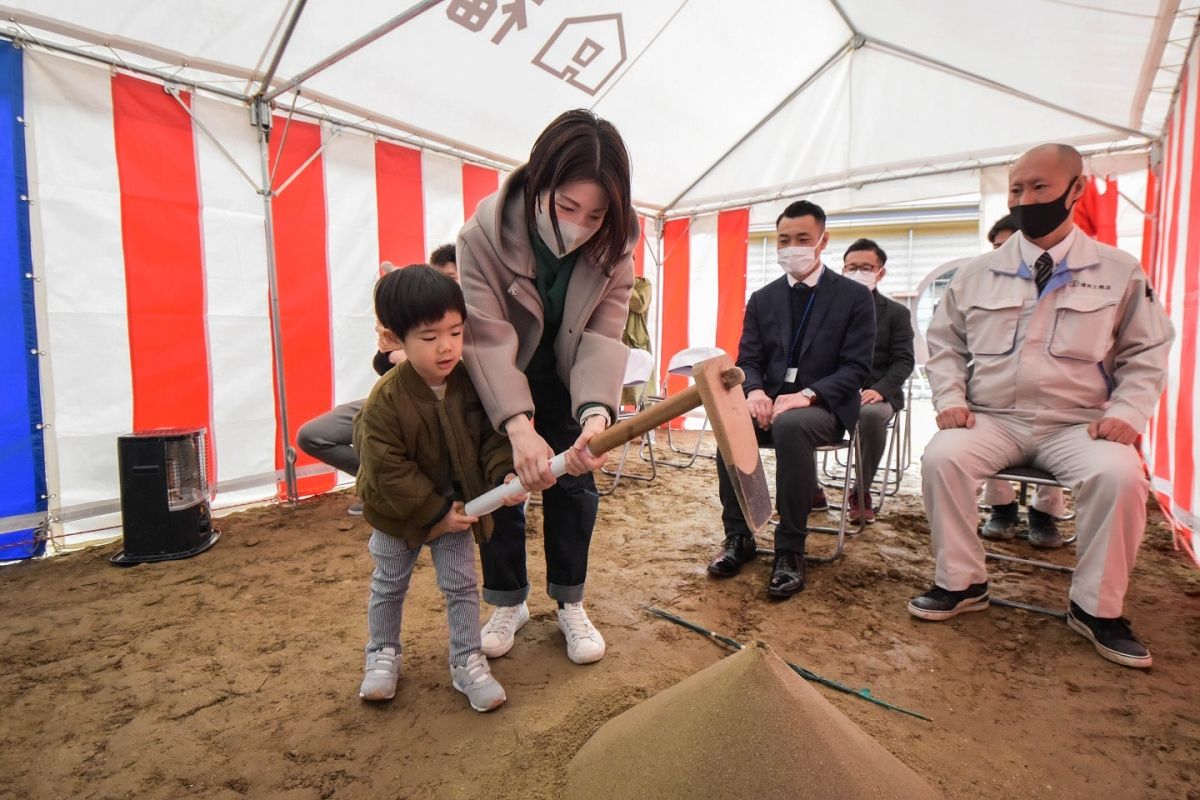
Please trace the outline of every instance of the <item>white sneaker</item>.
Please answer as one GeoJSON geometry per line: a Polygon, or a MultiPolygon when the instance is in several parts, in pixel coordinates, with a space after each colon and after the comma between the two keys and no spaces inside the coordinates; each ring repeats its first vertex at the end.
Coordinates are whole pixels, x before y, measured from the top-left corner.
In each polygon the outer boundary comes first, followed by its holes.
{"type": "Polygon", "coordinates": [[[557,611],[559,626],[566,638],[569,659],[578,664],[594,663],[604,657],[606,647],[604,639],[590,621],[581,603],[568,603],[557,611]]]}
{"type": "Polygon", "coordinates": [[[472,708],[479,712],[486,712],[497,708],[506,701],[506,695],[502,687],[491,674],[486,657],[480,654],[470,656],[466,666],[451,666],[450,671],[454,688],[466,695],[472,708]]]}
{"type": "Polygon", "coordinates": [[[491,659],[505,655],[513,646],[515,633],[529,621],[529,614],[526,602],[513,606],[498,606],[481,631],[481,644],[483,654],[491,659]]]}
{"type": "Polygon", "coordinates": [[[395,696],[400,669],[400,656],[394,648],[386,647],[378,651],[367,653],[364,675],[359,694],[362,699],[370,701],[382,701],[391,699],[395,696]]]}

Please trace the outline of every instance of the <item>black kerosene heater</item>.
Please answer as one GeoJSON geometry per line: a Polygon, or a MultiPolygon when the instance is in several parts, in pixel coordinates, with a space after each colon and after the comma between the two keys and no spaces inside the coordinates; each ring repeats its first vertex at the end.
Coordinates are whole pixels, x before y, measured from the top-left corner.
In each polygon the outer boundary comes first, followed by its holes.
{"type": "Polygon", "coordinates": [[[205,551],[217,541],[221,533],[212,527],[207,474],[207,455],[204,428],[188,429],[160,429],[138,432],[117,437],[124,543],[124,550],[110,559],[113,564],[125,565],[185,558],[205,551]]]}

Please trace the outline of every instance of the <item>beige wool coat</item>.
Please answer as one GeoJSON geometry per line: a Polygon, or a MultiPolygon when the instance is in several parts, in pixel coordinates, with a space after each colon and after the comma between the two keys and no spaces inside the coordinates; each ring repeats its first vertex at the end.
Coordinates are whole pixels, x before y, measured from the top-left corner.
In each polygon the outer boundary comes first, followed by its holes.
{"type": "MultiPolygon", "coordinates": [[[[525,168],[513,172],[496,193],[479,202],[475,215],[465,224],[457,240],[458,265],[469,315],[465,326],[464,361],[491,423],[499,430],[513,416],[535,412],[525,370],[539,344],[544,326],[543,306],[536,285],[536,264],[524,215],[525,168]]],[[[631,235],[621,259],[607,272],[583,253],[576,264],[568,286],[562,322],[554,346],[559,376],[570,392],[573,412],[576,416],[583,407],[599,403],[613,412],[618,405],[628,350],[621,341],[633,282],[632,253],[640,235],[636,214],[631,207],[623,211],[630,216],[631,235]]]]}

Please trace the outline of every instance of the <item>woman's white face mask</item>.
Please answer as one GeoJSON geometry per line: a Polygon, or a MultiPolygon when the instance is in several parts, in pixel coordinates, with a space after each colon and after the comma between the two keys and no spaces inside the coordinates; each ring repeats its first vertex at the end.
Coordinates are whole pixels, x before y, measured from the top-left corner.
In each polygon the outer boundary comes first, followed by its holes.
{"type": "Polygon", "coordinates": [[[817,255],[817,248],[809,246],[791,246],[778,249],[777,256],[780,267],[789,275],[798,281],[802,281],[821,265],[817,255]]]}
{"type": "Polygon", "coordinates": [[[560,252],[555,234],[553,223],[543,204],[539,202],[536,212],[536,228],[542,240],[546,245],[557,257],[562,258],[574,251],[587,242],[596,232],[599,228],[591,228],[558,218],[558,228],[562,238],[563,248],[560,252]]]}

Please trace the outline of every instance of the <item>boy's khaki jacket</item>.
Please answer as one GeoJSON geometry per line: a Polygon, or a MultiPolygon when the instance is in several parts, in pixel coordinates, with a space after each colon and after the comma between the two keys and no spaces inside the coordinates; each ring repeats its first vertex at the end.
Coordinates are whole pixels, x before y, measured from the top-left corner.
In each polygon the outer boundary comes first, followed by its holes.
{"type": "MultiPolygon", "coordinates": [[[[461,361],[448,376],[444,401],[438,401],[427,384],[407,361],[386,373],[374,386],[354,422],[353,444],[361,462],[355,488],[364,507],[364,518],[378,530],[404,539],[411,547],[417,547],[430,539],[430,529],[451,509],[456,481],[466,501],[474,498],[500,483],[513,468],[510,442],[490,426],[481,403],[461,361]]],[[[487,515],[472,527],[477,541],[485,541],[491,534],[493,520],[487,515]]]]}

